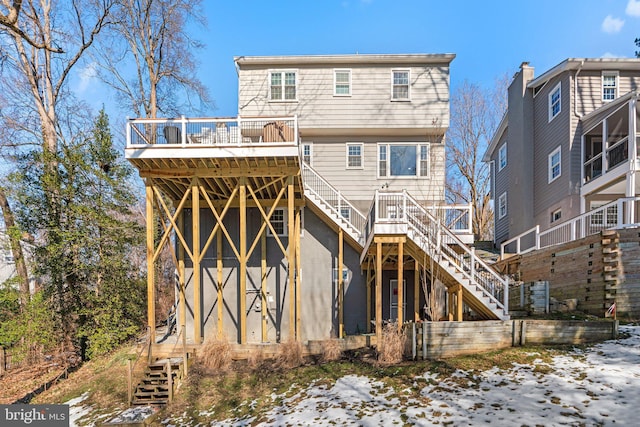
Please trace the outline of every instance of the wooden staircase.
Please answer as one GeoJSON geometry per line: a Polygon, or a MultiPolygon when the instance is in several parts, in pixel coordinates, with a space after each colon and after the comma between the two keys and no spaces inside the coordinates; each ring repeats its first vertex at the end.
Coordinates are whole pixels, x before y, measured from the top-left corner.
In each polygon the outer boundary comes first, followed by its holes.
{"type": "Polygon", "coordinates": [[[143,378],[136,388],[132,400],[132,405],[164,405],[172,400],[176,383],[182,379],[184,374],[184,362],[182,357],[173,357],[169,358],[159,359],[149,364],[145,370],[143,378]]]}

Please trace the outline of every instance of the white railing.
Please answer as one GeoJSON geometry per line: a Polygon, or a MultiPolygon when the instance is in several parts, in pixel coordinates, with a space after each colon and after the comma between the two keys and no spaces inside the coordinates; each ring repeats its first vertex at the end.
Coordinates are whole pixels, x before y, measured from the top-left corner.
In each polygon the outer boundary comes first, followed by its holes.
{"type": "Polygon", "coordinates": [[[503,310],[505,315],[508,313],[508,281],[497,273],[480,258],[475,253],[474,249],[467,246],[440,219],[405,192],[399,193],[386,193],[376,192],[374,201],[367,217],[367,223],[365,227],[365,242],[368,242],[374,230],[374,224],[406,224],[413,235],[412,239],[431,257],[438,261],[443,259],[448,260],[455,270],[471,281],[472,285],[479,286],[483,294],[496,304],[498,308],[503,310]]]}
{"type": "Polygon", "coordinates": [[[200,145],[237,146],[257,144],[288,144],[297,143],[298,137],[298,126],[297,117],[224,118],[188,118],[184,117],[179,118],[163,119],[130,119],[127,123],[127,148],[136,148],[142,146],[191,146],[200,145]]]}
{"type": "Polygon", "coordinates": [[[501,258],[504,258],[505,254],[520,254],[580,239],[600,232],[604,230],[639,224],[640,220],[640,197],[633,198],[621,198],[541,232],[539,226],[534,227],[506,241],[501,244],[501,258]]]}
{"type": "Polygon", "coordinates": [[[361,243],[361,235],[366,219],[359,210],[354,207],[342,194],[324,179],[312,168],[307,164],[302,161],[302,175],[305,192],[309,192],[313,196],[321,200],[330,211],[339,218],[347,223],[351,229],[352,236],[361,243]]]}

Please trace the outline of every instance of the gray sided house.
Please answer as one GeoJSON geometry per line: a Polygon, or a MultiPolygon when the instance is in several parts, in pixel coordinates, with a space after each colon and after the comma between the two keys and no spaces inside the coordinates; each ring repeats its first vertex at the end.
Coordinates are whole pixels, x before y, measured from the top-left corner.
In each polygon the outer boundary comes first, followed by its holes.
{"type": "Polygon", "coordinates": [[[449,124],[449,66],[454,54],[412,54],[408,55],[363,55],[235,57],[238,80],[238,116],[234,118],[133,119],[128,122],[125,154],[145,180],[147,195],[148,315],[151,332],[156,328],[154,270],[160,251],[169,246],[175,263],[179,333],[196,345],[211,337],[223,337],[238,344],[275,343],[290,339],[304,342],[382,330],[383,321],[415,321],[426,318],[460,320],[464,317],[506,319],[506,282],[479,260],[467,245],[472,240],[470,207],[444,205],[445,134],[449,124]],[[424,308],[428,298],[440,303],[427,317],[424,308]]]}
{"type": "Polygon", "coordinates": [[[503,252],[517,253],[578,239],[605,229],[638,223],[638,199],[640,184],[638,179],[640,144],[640,123],[637,103],[640,83],[640,59],[579,59],[569,58],[536,78],[529,63],[523,63],[508,89],[508,109],[484,156],[484,161],[491,163],[492,194],[495,208],[494,236],[496,245],[502,246],[503,252]]]}

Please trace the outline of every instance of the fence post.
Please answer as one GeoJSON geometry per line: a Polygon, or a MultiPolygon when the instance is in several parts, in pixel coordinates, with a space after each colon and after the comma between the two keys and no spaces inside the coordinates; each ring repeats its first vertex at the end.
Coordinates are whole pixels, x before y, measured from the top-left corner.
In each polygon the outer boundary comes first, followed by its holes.
{"type": "Polygon", "coordinates": [[[427,337],[426,331],[427,327],[427,323],[423,321],[422,326],[422,359],[425,360],[427,359],[427,341],[426,337],[427,337]]]}
{"type": "Polygon", "coordinates": [[[171,402],[173,397],[173,381],[172,376],[171,361],[171,357],[169,357],[166,364],[167,379],[168,391],[168,401],[171,402]]]}
{"type": "Polygon", "coordinates": [[[471,260],[470,258],[471,264],[471,272],[470,272],[472,280],[474,277],[475,279],[475,267],[476,259],[475,250],[475,246],[473,246],[469,249],[471,249],[471,260]]]}
{"type": "Polygon", "coordinates": [[[540,249],[540,226],[538,225],[536,225],[535,234],[535,240],[536,250],[540,249]]]}
{"type": "Polygon", "coordinates": [[[412,360],[416,360],[417,356],[417,324],[414,322],[412,322],[412,360]]]}
{"type": "Polygon", "coordinates": [[[504,314],[507,315],[509,314],[508,306],[509,302],[509,278],[507,277],[504,284],[504,303],[503,301],[504,309],[504,314]]]}
{"type": "Polygon", "coordinates": [[[186,378],[188,374],[188,356],[186,344],[186,336],[185,325],[182,325],[181,327],[183,350],[183,369],[184,377],[186,378]]]}
{"type": "Polygon", "coordinates": [[[132,377],[133,370],[132,365],[132,360],[128,358],[128,406],[131,406],[132,402],[132,392],[133,394],[132,385],[133,384],[132,377]]]}

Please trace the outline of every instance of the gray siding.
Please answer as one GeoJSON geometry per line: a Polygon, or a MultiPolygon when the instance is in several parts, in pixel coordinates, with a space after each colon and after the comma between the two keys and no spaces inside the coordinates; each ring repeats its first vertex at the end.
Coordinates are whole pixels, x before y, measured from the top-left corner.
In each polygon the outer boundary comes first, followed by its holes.
{"type": "Polygon", "coordinates": [[[420,139],[416,137],[388,137],[354,136],[352,137],[317,137],[310,141],[305,141],[313,144],[312,164],[314,169],[360,210],[364,213],[368,210],[373,199],[375,190],[383,188],[388,191],[398,191],[407,190],[413,197],[426,203],[430,201],[440,202],[444,201],[445,172],[445,148],[442,139],[420,139]],[[401,143],[422,144],[429,143],[430,160],[428,177],[378,177],[378,143],[401,143]],[[363,169],[350,169],[346,167],[346,143],[363,143],[363,169]]]}
{"type": "Polygon", "coordinates": [[[509,158],[511,152],[509,142],[507,141],[508,127],[507,131],[503,134],[491,159],[494,163],[494,192],[493,196],[494,202],[494,241],[498,244],[508,239],[509,233],[509,206],[512,196],[517,202],[518,194],[507,194],[507,216],[501,219],[499,218],[498,205],[500,195],[509,190],[510,177],[514,170],[519,169],[519,165],[514,166],[515,159],[509,158]],[[506,141],[507,145],[507,164],[503,169],[499,171],[499,150],[506,141]]]}
{"type": "MultiPolygon", "coordinates": [[[[606,103],[602,99],[602,71],[598,70],[581,71],[578,75],[578,88],[575,100],[576,104],[576,111],[582,115],[586,115],[606,103]]],[[[619,71],[617,98],[633,90],[640,88],[640,71],[633,72],[629,71],[619,71]]]]}
{"type": "Polygon", "coordinates": [[[281,69],[296,70],[298,82],[297,91],[297,102],[273,102],[269,100],[269,71],[277,68],[257,68],[247,65],[242,66],[239,71],[239,114],[243,116],[298,115],[301,129],[309,128],[326,129],[340,129],[377,128],[381,129],[422,128],[436,127],[445,128],[449,126],[449,66],[441,64],[387,65],[360,65],[351,67],[329,63],[321,66],[308,65],[297,67],[282,67],[281,69]],[[410,101],[391,101],[391,69],[410,69],[410,101]],[[352,96],[333,96],[334,68],[352,69],[352,96]]]}

